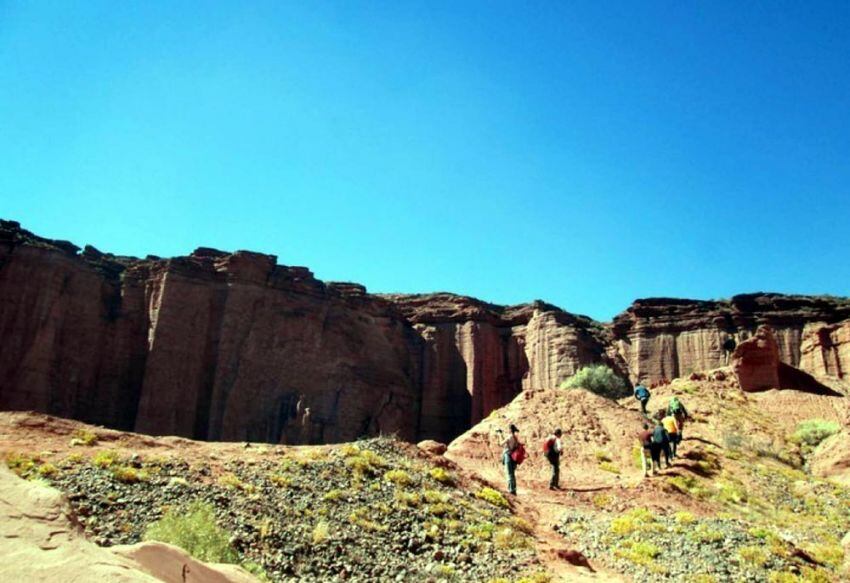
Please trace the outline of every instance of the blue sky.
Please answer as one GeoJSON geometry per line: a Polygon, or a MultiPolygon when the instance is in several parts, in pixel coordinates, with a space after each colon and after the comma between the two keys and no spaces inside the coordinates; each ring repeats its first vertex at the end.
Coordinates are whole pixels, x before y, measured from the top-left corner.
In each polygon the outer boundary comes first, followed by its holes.
{"type": "Polygon", "coordinates": [[[283,264],[309,266],[321,279],[358,281],[374,292],[454,291],[505,304],[540,299],[606,320],[640,296],[717,298],[755,290],[850,295],[850,3],[844,2],[269,2],[0,2],[0,216],[21,221],[30,231],[122,254],[184,255],[199,245],[275,253],[283,264]]]}

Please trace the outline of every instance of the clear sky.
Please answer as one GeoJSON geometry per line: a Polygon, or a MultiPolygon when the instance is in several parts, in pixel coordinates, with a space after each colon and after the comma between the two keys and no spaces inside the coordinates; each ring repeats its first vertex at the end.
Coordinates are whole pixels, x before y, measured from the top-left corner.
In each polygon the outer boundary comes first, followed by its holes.
{"type": "Polygon", "coordinates": [[[505,304],[541,299],[606,320],[640,296],[715,298],[759,290],[850,295],[850,2],[468,2],[175,2],[0,2],[0,217],[18,220],[35,233],[122,254],[184,255],[199,245],[278,254],[280,264],[309,266],[321,279],[357,281],[376,292],[454,291],[505,304]]]}

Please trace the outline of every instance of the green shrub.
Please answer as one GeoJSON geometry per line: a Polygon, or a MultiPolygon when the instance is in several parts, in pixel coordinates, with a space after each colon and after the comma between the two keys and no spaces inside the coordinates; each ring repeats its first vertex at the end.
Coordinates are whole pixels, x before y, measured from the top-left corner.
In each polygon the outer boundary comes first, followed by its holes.
{"type": "Polygon", "coordinates": [[[115,479],[120,482],[129,484],[147,481],[149,477],[148,473],[143,470],[136,469],[130,466],[113,466],[111,469],[112,474],[115,479]]]}
{"type": "Polygon", "coordinates": [[[601,396],[608,398],[620,398],[626,396],[630,393],[629,389],[625,381],[620,377],[608,366],[599,364],[587,366],[581,369],[574,375],[561,384],[561,388],[566,389],[582,388],[601,396]]]}
{"type": "Polygon", "coordinates": [[[827,438],[839,431],[840,427],[838,423],[819,419],[811,419],[799,423],[795,431],[790,438],[791,441],[800,445],[808,446],[814,448],[827,438]]]}
{"type": "Polygon", "coordinates": [[[236,563],[237,556],[229,542],[229,534],[216,524],[213,508],[210,504],[200,501],[195,501],[186,509],[171,509],[159,520],[149,525],[144,533],[144,539],[172,544],[180,547],[194,557],[205,562],[228,563],[236,563]]]}
{"type": "Polygon", "coordinates": [[[99,451],[92,459],[92,463],[96,466],[102,468],[107,468],[111,466],[119,460],[119,452],[112,450],[99,451]]]}
{"type": "Polygon", "coordinates": [[[692,513],[685,511],[678,511],[673,516],[676,523],[682,525],[690,525],[696,523],[696,517],[692,513]]]}
{"type": "Polygon", "coordinates": [[[476,498],[484,500],[496,506],[507,508],[509,505],[505,497],[498,491],[489,487],[484,487],[475,494],[476,498]]]}
{"type": "Polygon", "coordinates": [[[40,477],[46,478],[55,477],[58,473],[58,469],[51,463],[47,462],[42,465],[38,467],[38,473],[40,477]]]}
{"type": "Polygon", "coordinates": [[[384,475],[384,480],[395,484],[396,485],[401,487],[410,485],[413,481],[409,473],[403,470],[397,469],[387,471],[384,475]]]}
{"type": "Polygon", "coordinates": [[[326,541],[329,537],[329,526],[328,521],[322,520],[317,523],[312,532],[312,542],[314,545],[318,545],[326,541]]]}
{"type": "Polygon", "coordinates": [[[34,457],[27,454],[22,454],[11,452],[6,454],[5,461],[8,468],[21,477],[25,477],[36,468],[36,460],[34,457]]]}
{"type": "Polygon", "coordinates": [[[434,467],[429,470],[429,474],[431,478],[437,481],[447,485],[452,485],[454,482],[454,478],[448,471],[443,468],[439,467],[434,467]]]}
{"type": "Polygon", "coordinates": [[[753,545],[751,546],[744,546],[739,548],[738,553],[742,560],[756,567],[762,568],[767,563],[769,556],[767,550],[762,547],[753,545]]]}
{"type": "Polygon", "coordinates": [[[97,443],[98,439],[97,435],[90,431],[80,428],[73,432],[70,442],[70,446],[91,446],[97,443]]]}

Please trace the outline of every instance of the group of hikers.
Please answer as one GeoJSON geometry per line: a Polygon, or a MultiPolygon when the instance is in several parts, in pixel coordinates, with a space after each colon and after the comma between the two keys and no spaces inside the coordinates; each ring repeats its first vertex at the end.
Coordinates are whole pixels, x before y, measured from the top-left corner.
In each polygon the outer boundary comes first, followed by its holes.
{"type": "MultiPolygon", "coordinates": [[[[671,460],[677,457],[678,447],[682,440],[685,421],[689,418],[689,413],[677,396],[671,398],[666,408],[660,409],[651,417],[647,409],[651,394],[649,389],[640,384],[635,387],[634,396],[640,404],[643,419],[642,428],[636,434],[641,453],[641,466],[644,477],[661,471],[661,460],[663,455],[666,468],[672,467],[671,460]]],[[[519,430],[516,425],[511,424],[509,428],[510,435],[502,441],[502,461],[506,470],[508,493],[516,495],[516,469],[526,458],[528,454],[519,436],[519,430]]],[[[560,490],[560,460],[562,452],[562,430],[558,428],[544,440],[542,450],[551,468],[550,490],[560,490]]]]}

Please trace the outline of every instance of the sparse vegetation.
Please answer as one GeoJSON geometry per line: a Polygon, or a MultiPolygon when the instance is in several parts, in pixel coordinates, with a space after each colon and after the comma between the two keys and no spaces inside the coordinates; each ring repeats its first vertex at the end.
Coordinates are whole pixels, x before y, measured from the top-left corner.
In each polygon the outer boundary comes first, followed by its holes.
{"type": "Polygon", "coordinates": [[[434,467],[429,470],[429,474],[431,478],[443,484],[448,485],[454,485],[454,478],[448,471],[443,468],[439,467],[434,467]]]}
{"type": "Polygon", "coordinates": [[[819,419],[811,419],[799,423],[794,433],[790,436],[789,440],[794,443],[812,449],[816,447],[823,441],[839,431],[840,427],[838,423],[819,419]]]}
{"type": "Polygon", "coordinates": [[[112,474],[115,479],[120,482],[130,484],[146,481],[150,478],[147,472],[130,466],[122,466],[113,466],[111,469],[112,474]]]}
{"type": "Polygon", "coordinates": [[[571,389],[582,388],[604,397],[614,399],[628,395],[629,391],[628,386],[624,380],[620,377],[608,366],[601,364],[597,364],[584,367],[560,385],[562,389],[571,389]]]}
{"type": "Polygon", "coordinates": [[[91,462],[96,466],[102,468],[108,468],[114,464],[119,460],[120,456],[118,452],[113,450],[103,450],[96,453],[91,462]]]}
{"type": "Polygon", "coordinates": [[[144,539],[168,543],[181,547],[194,557],[202,561],[224,563],[235,563],[238,556],[229,543],[230,535],[216,524],[213,508],[209,503],[195,501],[186,509],[172,509],[159,520],[151,524],[145,532],[144,539]]]}
{"type": "Polygon", "coordinates": [[[388,470],[384,475],[384,480],[393,483],[397,486],[404,487],[412,484],[413,480],[409,473],[400,469],[388,470]]]}
{"type": "Polygon", "coordinates": [[[509,507],[508,500],[498,491],[489,487],[484,487],[474,494],[478,498],[486,501],[493,505],[505,508],[509,507]]]}
{"type": "Polygon", "coordinates": [[[324,520],[320,520],[313,529],[312,534],[312,544],[315,545],[321,544],[326,541],[329,537],[329,526],[328,522],[324,520]]]}
{"type": "Polygon", "coordinates": [[[85,429],[79,428],[73,432],[70,442],[70,446],[90,446],[94,445],[98,442],[98,438],[95,433],[85,429]]]}

